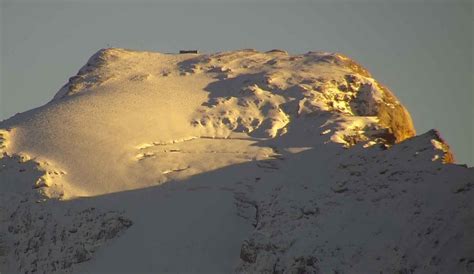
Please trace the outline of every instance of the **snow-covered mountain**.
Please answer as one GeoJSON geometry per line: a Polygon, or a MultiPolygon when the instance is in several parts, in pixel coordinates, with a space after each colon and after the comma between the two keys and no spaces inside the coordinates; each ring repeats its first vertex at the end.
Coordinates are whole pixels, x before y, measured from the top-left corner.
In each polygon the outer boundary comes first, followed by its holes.
{"type": "Polygon", "coordinates": [[[474,169],[455,163],[449,147],[435,130],[416,135],[409,113],[390,91],[374,79],[368,71],[354,61],[340,54],[321,52],[291,55],[281,50],[262,52],[247,50],[209,54],[168,54],[115,49],[100,49],[57,93],[47,105],[14,116],[0,123],[0,273],[391,273],[471,273],[474,269],[474,169]]]}

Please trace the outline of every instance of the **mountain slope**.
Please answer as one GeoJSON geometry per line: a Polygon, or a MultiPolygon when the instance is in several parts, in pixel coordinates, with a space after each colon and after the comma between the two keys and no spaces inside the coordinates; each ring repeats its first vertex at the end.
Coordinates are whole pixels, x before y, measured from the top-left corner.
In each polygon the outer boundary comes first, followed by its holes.
{"type": "Polygon", "coordinates": [[[0,122],[2,159],[0,207],[1,211],[2,268],[10,272],[167,273],[187,272],[208,273],[244,272],[313,273],[343,272],[426,273],[467,272],[474,268],[474,254],[473,169],[456,165],[448,146],[435,130],[416,136],[409,113],[389,90],[372,78],[369,72],[351,59],[340,54],[316,52],[292,56],[281,50],[265,52],[245,50],[204,55],[186,54],[178,55],[105,48],[96,53],[48,104],[0,122]]]}

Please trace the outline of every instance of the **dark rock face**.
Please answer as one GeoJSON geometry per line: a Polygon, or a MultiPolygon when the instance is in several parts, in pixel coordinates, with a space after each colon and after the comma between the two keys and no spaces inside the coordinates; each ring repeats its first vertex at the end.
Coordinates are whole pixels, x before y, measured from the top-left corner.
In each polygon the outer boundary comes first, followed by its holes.
{"type": "Polygon", "coordinates": [[[449,146],[446,142],[441,136],[441,134],[436,130],[434,129],[424,134],[425,135],[430,138],[436,142],[435,147],[439,150],[443,151],[444,155],[442,157],[442,161],[447,164],[455,162],[455,158],[449,146]]]}
{"type": "Polygon", "coordinates": [[[388,128],[390,134],[393,135],[393,143],[397,143],[412,137],[416,134],[411,117],[405,107],[399,104],[397,104],[392,107],[388,106],[385,104],[380,104],[378,108],[379,110],[377,116],[381,124],[388,128]]]}
{"type": "Polygon", "coordinates": [[[242,245],[241,250],[240,257],[244,262],[249,263],[251,264],[256,262],[257,250],[253,242],[247,241],[246,239],[242,245]]]}

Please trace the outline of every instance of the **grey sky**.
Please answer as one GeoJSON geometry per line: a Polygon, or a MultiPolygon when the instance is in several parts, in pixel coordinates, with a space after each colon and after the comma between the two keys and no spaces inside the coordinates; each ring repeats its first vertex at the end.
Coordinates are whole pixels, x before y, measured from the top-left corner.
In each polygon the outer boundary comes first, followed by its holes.
{"type": "Polygon", "coordinates": [[[250,1],[187,1],[151,2],[125,1],[98,1],[1,1],[0,38],[1,55],[0,64],[0,119],[5,119],[16,113],[42,105],[51,99],[56,92],[99,48],[118,47],[166,52],[175,52],[186,47],[209,52],[246,48],[262,50],[281,48],[294,53],[302,53],[312,50],[338,51],[350,56],[368,68],[377,79],[389,87],[408,108],[413,117],[418,134],[433,128],[439,129],[454,151],[458,162],[474,165],[473,137],[474,133],[473,92],[473,2],[469,0],[397,1],[290,1],[282,2],[264,1],[257,3],[250,1]]]}

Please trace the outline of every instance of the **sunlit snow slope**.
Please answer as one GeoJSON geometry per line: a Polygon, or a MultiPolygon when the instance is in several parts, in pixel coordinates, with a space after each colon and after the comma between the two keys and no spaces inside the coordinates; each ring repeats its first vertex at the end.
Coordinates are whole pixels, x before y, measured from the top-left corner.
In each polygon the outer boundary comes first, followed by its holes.
{"type": "Polygon", "coordinates": [[[291,55],[281,50],[262,52],[247,50],[209,54],[168,54],[104,48],[92,56],[84,67],[63,86],[48,104],[0,122],[0,273],[15,273],[396,273],[472,273],[474,266],[474,170],[455,163],[449,147],[435,130],[416,136],[409,113],[389,90],[374,79],[368,71],[354,61],[340,54],[321,52],[291,55]]]}

